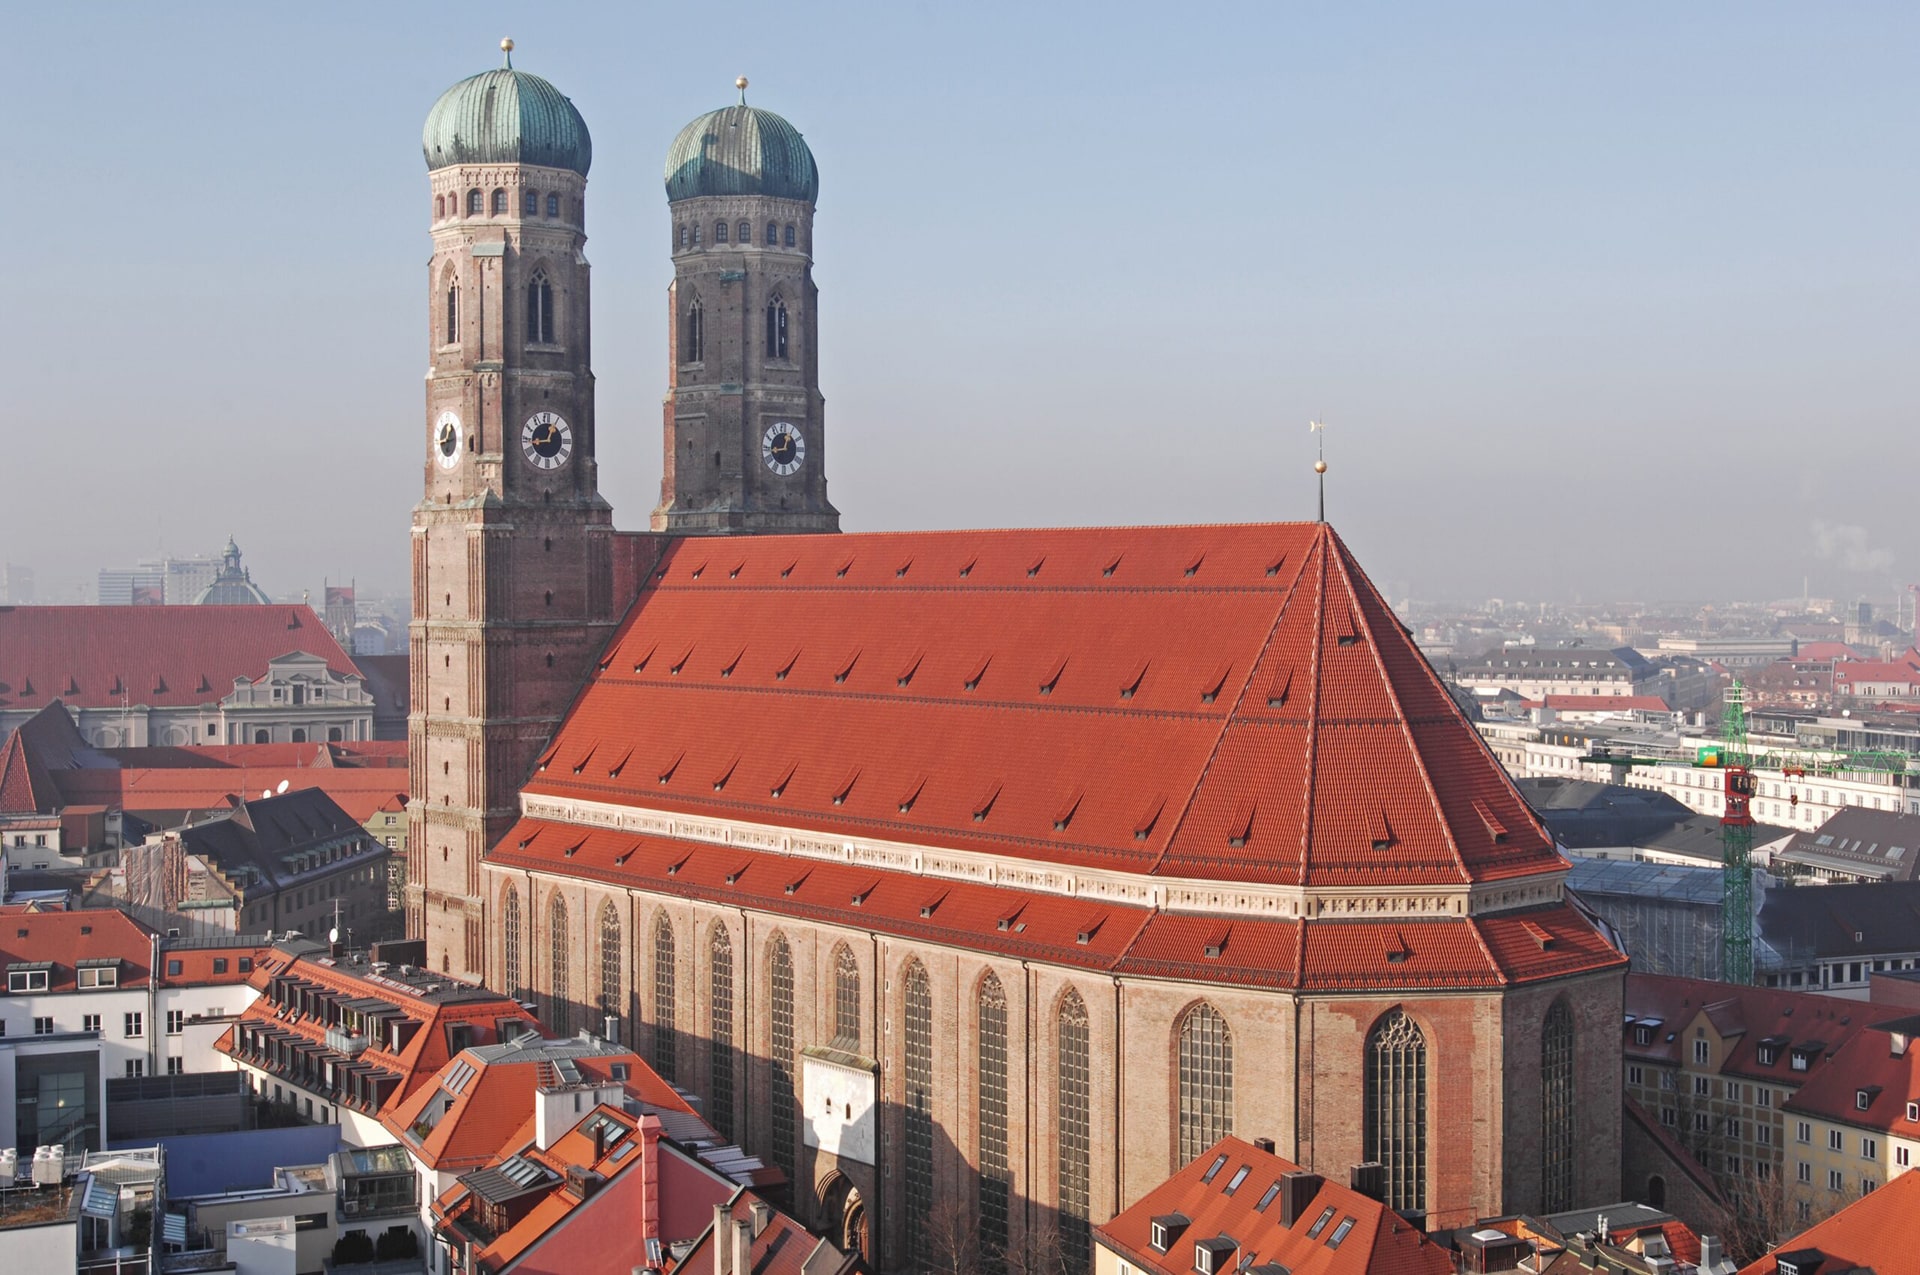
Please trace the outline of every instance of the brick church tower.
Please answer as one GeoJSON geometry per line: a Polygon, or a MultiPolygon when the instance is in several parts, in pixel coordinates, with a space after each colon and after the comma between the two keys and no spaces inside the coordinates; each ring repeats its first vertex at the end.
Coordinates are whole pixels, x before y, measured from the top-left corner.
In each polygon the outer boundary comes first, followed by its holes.
{"type": "Polygon", "coordinates": [[[597,489],[584,195],[592,142],[580,113],[549,81],[511,68],[509,40],[502,68],[465,79],[444,93],[427,118],[422,142],[430,174],[433,254],[428,270],[428,370],[423,435],[424,498],[414,511],[412,537],[410,828],[407,892],[409,934],[426,938],[430,964],[458,976],[482,976],[486,949],[480,858],[517,816],[517,793],[616,620],[611,595],[611,510],[597,489]]]}
{"type": "Polygon", "coordinates": [[[746,105],[743,77],[740,104],[704,114],[680,130],[665,164],[675,278],[669,289],[669,388],[665,399],[662,497],[652,516],[653,530],[687,534],[837,532],[839,514],[828,501],[825,481],[824,402],[818,384],[817,293],[811,274],[812,227],[819,180],[814,158],[798,131],[778,115],[746,105]]]}

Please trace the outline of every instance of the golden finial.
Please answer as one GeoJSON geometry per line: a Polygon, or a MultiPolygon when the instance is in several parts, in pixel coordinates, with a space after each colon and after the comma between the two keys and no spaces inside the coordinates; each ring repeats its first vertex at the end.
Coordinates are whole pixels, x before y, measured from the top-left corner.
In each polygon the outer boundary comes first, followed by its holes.
{"type": "Polygon", "coordinates": [[[1328,468],[1324,458],[1324,422],[1317,420],[1310,421],[1310,429],[1317,437],[1318,444],[1317,457],[1313,467],[1319,481],[1319,500],[1318,521],[1325,523],[1325,490],[1324,477],[1328,468]]]}
{"type": "Polygon", "coordinates": [[[511,53],[516,45],[511,37],[501,39],[499,46],[503,54],[503,66],[507,69],[511,69],[511,53]]]}
{"type": "Polygon", "coordinates": [[[740,93],[740,101],[743,106],[746,102],[745,93],[750,81],[743,75],[736,78],[735,84],[740,93]]]}

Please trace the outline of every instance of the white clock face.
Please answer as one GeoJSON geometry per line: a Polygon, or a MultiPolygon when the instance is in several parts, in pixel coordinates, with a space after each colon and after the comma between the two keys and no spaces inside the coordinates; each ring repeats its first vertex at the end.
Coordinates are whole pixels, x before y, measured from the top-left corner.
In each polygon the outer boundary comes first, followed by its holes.
{"type": "Polygon", "coordinates": [[[433,452],[436,463],[443,469],[451,470],[460,463],[463,440],[461,420],[455,412],[449,410],[441,413],[435,423],[433,434],[433,452]]]}
{"type": "Polygon", "coordinates": [[[800,469],[805,455],[804,437],[796,426],[788,422],[780,421],[768,427],[763,436],[763,461],[777,475],[791,475],[800,469]]]}
{"type": "Polygon", "coordinates": [[[573,437],[569,424],[555,412],[541,411],[530,416],[522,430],[522,443],[523,453],[530,464],[541,470],[555,470],[566,464],[573,450],[573,437]]]}

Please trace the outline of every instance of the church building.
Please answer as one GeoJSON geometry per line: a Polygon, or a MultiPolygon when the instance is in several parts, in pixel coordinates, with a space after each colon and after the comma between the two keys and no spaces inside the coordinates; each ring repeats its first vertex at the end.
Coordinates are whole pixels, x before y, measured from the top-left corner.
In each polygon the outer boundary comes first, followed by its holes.
{"type": "Polygon", "coordinates": [[[597,486],[585,225],[590,133],[572,103],[545,80],[507,65],[455,84],[431,110],[425,132],[431,234],[422,498],[414,517],[409,918],[434,967],[534,1001],[553,1032],[590,1028],[630,1045],[699,1101],[714,1127],[787,1173],[793,1211],[884,1271],[938,1262],[956,1234],[1007,1266],[1053,1251],[1087,1270],[1091,1232],[1225,1135],[1270,1139],[1281,1156],[1333,1178],[1375,1161],[1388,1205],[1437,1227],[1617,1195],[1623,958],[1567,899],[1565,862],[1338,535],[1318,523],[843,534],[827,494],[812,231],[819,172],[798,130],[745,98],[690,122],[671,143],[666,173],[673,269],[662,494],[649,532],[617,532],[597,486]]]}

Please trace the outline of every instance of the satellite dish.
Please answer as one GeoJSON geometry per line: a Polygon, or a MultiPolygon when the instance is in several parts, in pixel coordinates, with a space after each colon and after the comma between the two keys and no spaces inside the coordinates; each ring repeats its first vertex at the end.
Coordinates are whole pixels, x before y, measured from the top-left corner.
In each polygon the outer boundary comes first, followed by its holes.
{"type": "Polygon", "coordinates": [[[287,792],[289,788],[289,781],[284,779],[278,783],[274,791],[277,794],[283,794],[287,792]]]}
{"type": "Polygon", "coordinates": [[[336,927],[329,930],[329,944],[337,944],[340,940],[340,930],[336,927]]]}
{"type": "Polygon", "coordinates": [[[272,790],[266,789],[262,791],[261,796],[263,799],[270,798],[273,794],[272,790]]]}

